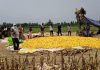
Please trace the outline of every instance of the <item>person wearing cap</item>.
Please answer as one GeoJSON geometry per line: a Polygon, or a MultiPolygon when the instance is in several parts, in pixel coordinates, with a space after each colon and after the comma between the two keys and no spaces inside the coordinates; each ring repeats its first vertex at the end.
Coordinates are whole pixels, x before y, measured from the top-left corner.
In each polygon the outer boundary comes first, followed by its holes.
{"type": "Polygon", "coordinates": [[[11,29],[11,35],[13,43],[14,50],[19,50],[19,33],[18,29],[16,25],[14,25],[11,29]]]}

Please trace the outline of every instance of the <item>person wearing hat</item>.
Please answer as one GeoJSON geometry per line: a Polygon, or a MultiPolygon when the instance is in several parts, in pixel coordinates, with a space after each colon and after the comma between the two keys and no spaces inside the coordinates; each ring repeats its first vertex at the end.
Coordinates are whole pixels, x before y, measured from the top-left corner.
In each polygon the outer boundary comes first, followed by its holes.
{"type": "Polygon", "coordinates": [[[14,50],[19,50],[19,33],[18,29],[16,25],[14,25],[11,29],[11,35],[13,43],[14,50]]]}

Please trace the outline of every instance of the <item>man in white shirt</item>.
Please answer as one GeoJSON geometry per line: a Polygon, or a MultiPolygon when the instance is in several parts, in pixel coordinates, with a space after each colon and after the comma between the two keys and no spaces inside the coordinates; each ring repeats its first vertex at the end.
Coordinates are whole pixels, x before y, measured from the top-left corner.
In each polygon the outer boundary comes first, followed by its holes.
{"type": "Polygon", "coordinates": [[[53,24],[50,24],[50,36],[53,36],[53,24]]]}
{"type": "Polygon", "coordinates": [[[19,33],[18,29],[16,25],[14,25],[11,30],[11,38],[12,36],[14,50],[19,50],[19,33]]]}
{"type": "Polygon", "coordinates": [[[43,22],[40,26],[41,34],[41,36],[45,37],[44,36],[44,29],[45,27],[43,22]]]}

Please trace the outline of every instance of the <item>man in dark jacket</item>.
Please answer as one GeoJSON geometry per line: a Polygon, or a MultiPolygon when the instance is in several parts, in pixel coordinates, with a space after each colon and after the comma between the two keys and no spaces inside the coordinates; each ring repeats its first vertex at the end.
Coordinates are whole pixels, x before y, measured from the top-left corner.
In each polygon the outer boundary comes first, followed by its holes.
{"type": "Polygon", "coordinates": [[[58,23],[58,33],[57,31],[59,37],[59,33],[62,37],[61,25],[62,24],[58,23]]]}

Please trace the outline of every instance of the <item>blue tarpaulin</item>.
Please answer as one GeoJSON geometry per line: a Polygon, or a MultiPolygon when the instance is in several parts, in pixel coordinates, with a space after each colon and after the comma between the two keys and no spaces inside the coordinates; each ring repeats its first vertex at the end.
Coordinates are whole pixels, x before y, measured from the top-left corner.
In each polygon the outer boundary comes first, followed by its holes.
{"type": "Polygon", "coordinates": [[[94,26],[100,27],[100,22],[95,20],[89,19],[91,18],[86,18],[86,23],[96,25],[94,26]]]}

